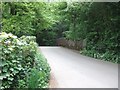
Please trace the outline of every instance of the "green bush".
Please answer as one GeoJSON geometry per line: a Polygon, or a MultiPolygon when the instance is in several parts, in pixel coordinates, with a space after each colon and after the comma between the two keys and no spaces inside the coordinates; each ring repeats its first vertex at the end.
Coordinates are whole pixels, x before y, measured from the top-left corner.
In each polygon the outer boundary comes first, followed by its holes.
{"type": "MultiPolygon", "coordinates": [[[[18,38],[10,33],[11,34],[1,33],[0,36],[0,68],[2,68],[0,75],[0,80],[2,80],[2,87],[1,85],[0,89],[13,88],[27,88],[29,87],[28,83],[32,74],[28,74],[33,71],[33,68],[36,68],[36,70],[40,70],[38,69],[40,68],[44,68],[40,71],[42,71],[42,73],[46,73],[42,76],[44,76],[44,79],[43,80],[45,84],[48,82],[49,76],[50,71],[49,66],[46,61],[42,60],[44,59],[40,57],[42,56],[38,56],[37,45],[35,41],[35,37],[25,36],[18,38]],[[38,66],[39,68],[37,68],[38,66]]],[[[43,84],[44,83],[40,81],[39,84],[43,84]]],[[[40,87],[42,88],[46,86],[44,85],[40,87]]],[[[42,79],[43,77],[40,76],[39,78],[42,79]]]]}
{"type": "Polygon", "coordinates": [[[116,53],[114,52],[109,50],[104,53],[100,53],[99,51],[93,49],[89,50],[83,49],[80,53],[94,58],[99,59],[106,61],[109,61],[115,63],[120,63],[119,59],[120,61],[120,58],[119,53],[114,54],[116,53]]]}

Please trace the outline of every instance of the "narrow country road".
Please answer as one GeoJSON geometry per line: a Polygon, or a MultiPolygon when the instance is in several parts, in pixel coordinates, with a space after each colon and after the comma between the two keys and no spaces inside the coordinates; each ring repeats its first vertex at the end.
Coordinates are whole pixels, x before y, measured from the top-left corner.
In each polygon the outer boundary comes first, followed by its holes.
{"type": "Polygon", "coordinates": [[[94,59],[89,57],[84,56],[80,54],[76,51],[75,51],[61,47],[40,47],[40,49],[45,57],[47,58],[48,62],[49,63],[52,70],[51,73],[52,73],[51,82],[51,88],[118,88],[118,65],[112,63],[99,60],[94,59]]]}

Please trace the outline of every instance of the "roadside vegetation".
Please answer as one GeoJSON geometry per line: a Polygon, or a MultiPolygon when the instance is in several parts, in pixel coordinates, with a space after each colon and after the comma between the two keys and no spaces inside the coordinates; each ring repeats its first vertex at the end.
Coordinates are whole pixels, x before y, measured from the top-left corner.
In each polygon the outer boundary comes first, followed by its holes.
{"type": "Polygon", "coordinates": [[[3,23],[2,31],[9,33],[10,32],[18,36],[19,37],[23,35],[29,35],[36,36],[36,40],[39,45],[57,45],[55,41],[59,38],[64,38],[68,40],[77,41],[75,42],[82,40],[86,41],[86,44],[84,48],[80,52],[85,55],[104,60],[116,63],[118,63],[120,59],[120,54],[119,50],[120,46],[119,44],[120,40],[120,29],[119,31],[120,25],[118,24],[120,21],[120,15],[119,17],[120,11],[120,7],[119,2],[113,2],[115,3],[109,2],[99,2],[101,3],[93,2],[62,2],[50,3],[40,2],[38,3],[34,2],[30,3],[24,2],[21,3],[17,2],[6,2],[2,4],[3,8],[3,16],[2,25],[3,23]]]}
{"type": "Polygon", "coordinates": [[[24,88],[48,88],[49,84],[50,68],[48,64],[46,59],[43,56],[38,50],[38,47],[36,42],[35,41],[35,37],[29,36],[23,36],[19,38],[10,33],[8,34],[3,32],[3,33],[0,34],[0,66],[1,70],[0,75],[0,79],[2,82],[2,84],[0,88],[1,89],[3,90],[9,88],[13,88],[13,90],[24,88]]]}
{"type": "Polygon", "coordinates": [[[16,87],[20,88],[31,87],[39,88],[37,87],[43,88],[48,86],[49,75],[50,69],[48,64],[46,60],[39,51],[38,53],[36,41],[40,45],[50,46],[57,45],[56,41],[60,38],[76,42],[80,41],[84,41],[86,42],[85,46],[80,51],[81,54],[96,58],[103,60],[108,61],[115,63],[120,63],[120,51],[119,53],[120,46],[119,41],[120,43],[120,24],[119,26],[120,20],[120,7],[119,2],[82,2],[55,2],[51,3],[45,2],[3,2],[0,6],[2,6],[2,19],[0,19],[2,26],[0,38],[0,57],[3,62],[0,67],[3,68],[0,74],[0,78],[3,82],[1,88],[3,89],[11,87],[16,88],[16,87]],[[33,80],[34,75],[38,75],[34,78],[33,80]],[[32,83],[36,82],[36,84],[32,83]]]}

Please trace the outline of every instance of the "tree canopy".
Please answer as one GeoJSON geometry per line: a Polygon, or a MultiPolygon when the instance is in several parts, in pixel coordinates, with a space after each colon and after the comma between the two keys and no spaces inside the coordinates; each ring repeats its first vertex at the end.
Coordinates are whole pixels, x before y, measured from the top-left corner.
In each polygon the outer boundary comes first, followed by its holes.
{"type": "Polygon", "coordinates": [[[120,40],[120,31],[119,29],[120,27],[118,23],[120,22],[120,7],[119,2],[113,2],[115,3],[109,2],[59,2],[55,2],[51,3],[45,2],[18,2],[4,2],[3,4],[2,2],[3,10],[3,16],[2,25],[3,23],[2,31],[8,32],[12,32],[14,34],[18,36],[27,35],[32,35],[37,37],[37,42],[41,45],[55,45],[56,39],[59,38],[63,37],[69,40],[77,41],[82,40],[86,40],[86,47],[84,48],[82,53],[93,57],[107,60],[115,62],[118,62],[120,54],[118,50],[119,50],[120,46],[119,44],[120,40]]]}

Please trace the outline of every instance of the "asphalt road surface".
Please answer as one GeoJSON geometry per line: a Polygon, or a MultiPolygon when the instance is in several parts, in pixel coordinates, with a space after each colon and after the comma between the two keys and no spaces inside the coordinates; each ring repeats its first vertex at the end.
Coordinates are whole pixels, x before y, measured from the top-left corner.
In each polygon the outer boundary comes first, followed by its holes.
{"type": "Polygon", "coordinates": [[[118,88],[118,65],[109,62],[98,60],[85,56],[81,55],[79,52],[72,50],[61,47],[40,47],[40,49],[45,57],[47,58],[48,62],[49,63],[52,70],[51,69],[51,74],[50,87],[53,88],[118,88]]]}

